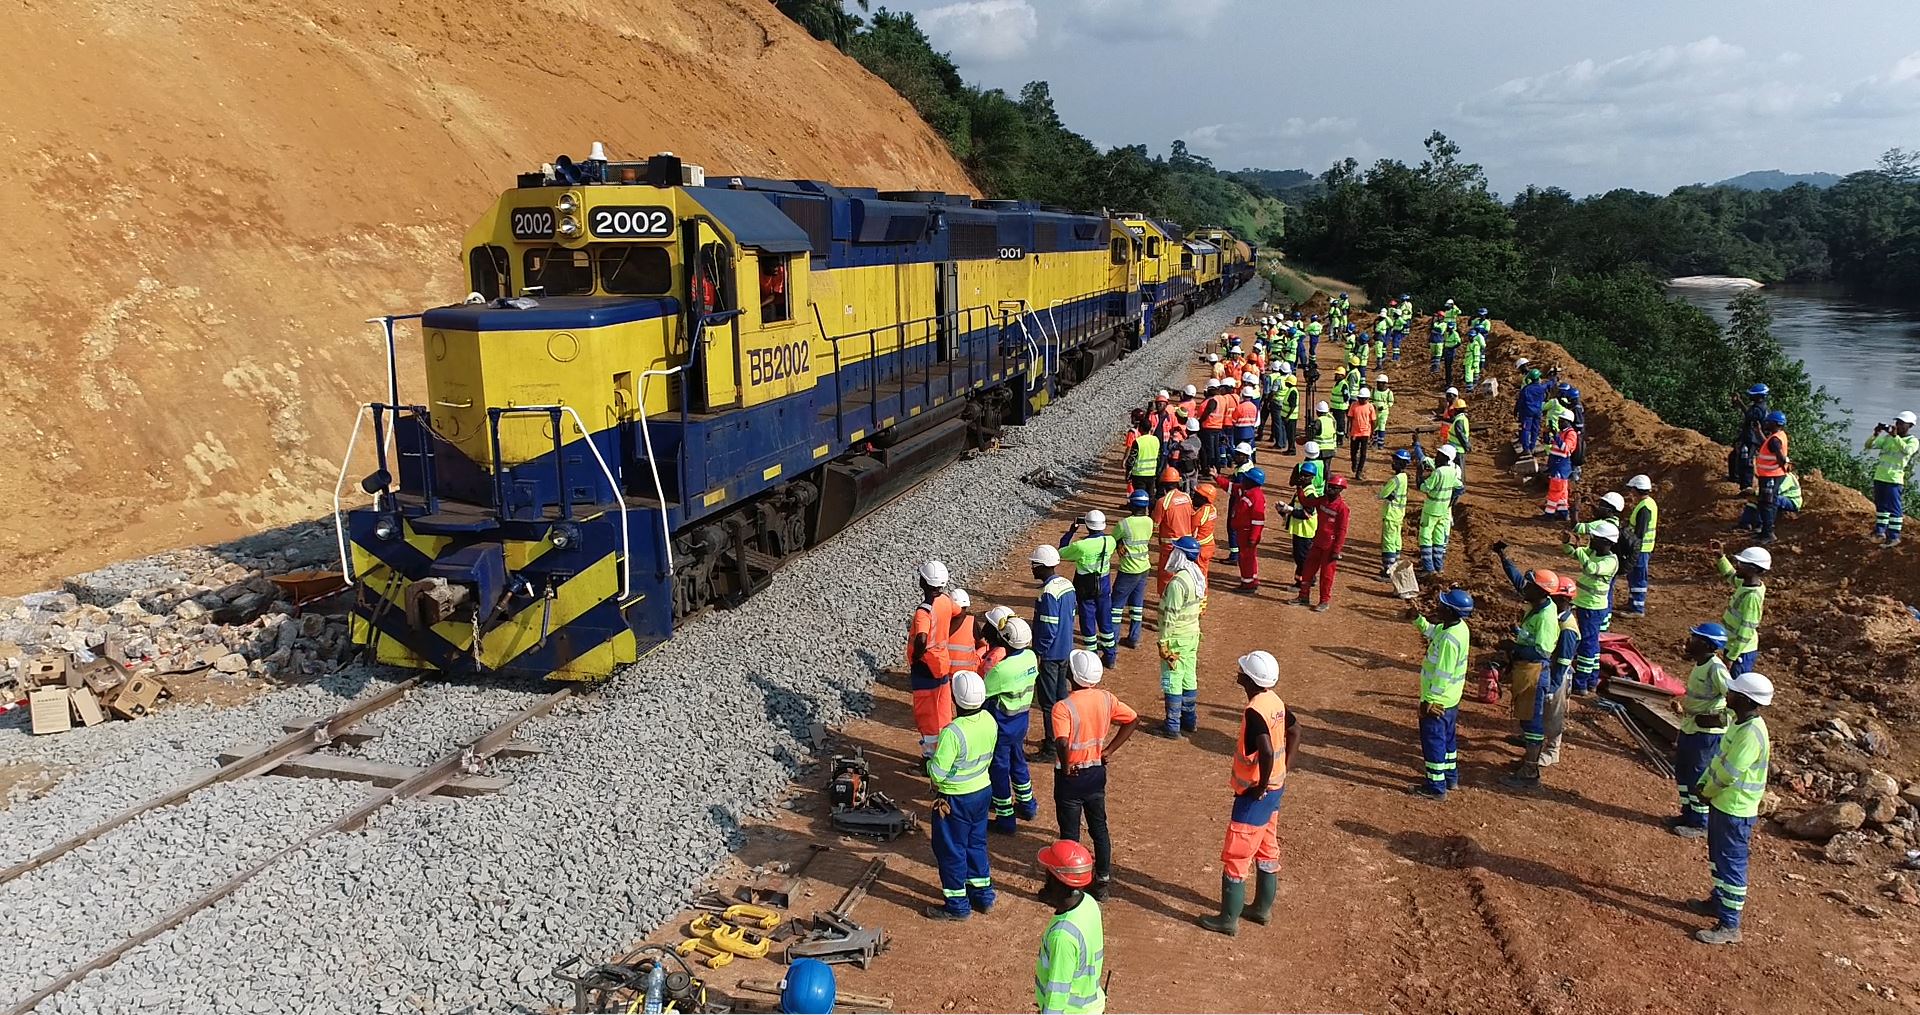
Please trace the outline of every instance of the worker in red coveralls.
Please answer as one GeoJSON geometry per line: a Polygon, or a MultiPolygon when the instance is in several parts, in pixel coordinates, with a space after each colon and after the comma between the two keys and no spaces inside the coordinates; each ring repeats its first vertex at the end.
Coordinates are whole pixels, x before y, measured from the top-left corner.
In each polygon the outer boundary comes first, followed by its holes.
{"type": "Polygon", "coordinates": [[[1335,475],[1328,478],[1324,495],[1308,494],[1294,510],[1299,511],[1315,511],[1318,515],[1317,528],[1299,584],[1298,606],[1310,606],[1310,595],[1317,581],[1320,588],[1319,603],[1312,608],[1319,613],[1329,609],[1338,563],[1342,557],[1348,532],[1350,511],[1342,496],[1349,483],[1347,476],[1335,475]]]}
{"type": "Polygon", "coordinates": [[[1237,491],[1231,517],[1231,523],[1238,552],[1241,581],[1236,591],[1248,594],[1258,593],[1259,583],[1258,545],[1264,533],[1265,516],[1267,511],[1264,488],[1266,477],[1263,469],[1254,466],[1240,476],[1236,484],[1237,491]]]}

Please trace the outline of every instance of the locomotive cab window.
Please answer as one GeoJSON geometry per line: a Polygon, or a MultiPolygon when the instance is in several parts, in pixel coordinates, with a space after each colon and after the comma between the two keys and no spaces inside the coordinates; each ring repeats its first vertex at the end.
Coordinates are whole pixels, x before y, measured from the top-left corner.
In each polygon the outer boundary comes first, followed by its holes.
{"type": "Polygon", "coordinates": [[[1191,252],[1183,251],[1181,258],[1181,267],[1184,269],[1190,269],[1194,267],[1194,258],[1191,252]]]}
{"type": "Polygon", "coordinates": [[[503,247],[490,245],[473,248],[470,255],[470,275],[471,289],[490,301],[509,294],[511,290],[511,277],[510,256],[503,247]]]}
{"type": "Polygon", "coordinates": [[[601,289],[606,293],[616,295],[662,295],[670,292],[672,287],[672,272],[670,256],[666,248],[654,245],[618,244],[596,246],[594,256],[601,289]]]}
{"type": "Polygon", "coordinates": [[[1148,237],[1146,244],[1146,256],[1151,259],[1158,259],[1161,255],[1161,242],[1159,237],[1148,237]]]}
{"type": "Polygon", "coordinates": [[[1111,244],[1111,264],[1116,265],[1124,265],[1129,262],[1130,242],[1127,238],[1115,238],[1111,244]]]}
{"type": "Polygon", "coordinates": [[[594,277],[593,263],[587,250],[572,250],[556,247],[531,247],[524,254],[523,289],[538,287],[545,296],[587,295],[592,293],[594,277]]]}
{"type": "Polygon", "coordinates": [[[759,268],[759,288],[763,323],[789,322],[792,318],[789,289],[789,273],[790,257],[766,252],[758,254],[759,268]]]}
{"type": "Polygon", "coordinates": [[[718,243],[708,243],[700,250],[698,267],[693,283],[696,302],[705,313],[733,310],[735,302],[733,298],[732,286],[727,283],[727,249],[718,243]]]}

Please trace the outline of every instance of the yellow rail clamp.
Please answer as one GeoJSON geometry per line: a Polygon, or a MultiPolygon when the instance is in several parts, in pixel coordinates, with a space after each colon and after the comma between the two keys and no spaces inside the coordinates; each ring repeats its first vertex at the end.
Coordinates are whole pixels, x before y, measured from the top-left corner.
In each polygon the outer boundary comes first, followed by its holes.
{"type": "Polygon", "coordinates": [[[682,957],[698,952],[704,956],[704,964],[710,969],[719,969],[731,963],[735,957],[733,953],[720,947],[704,937],[685,939],[675,950],[682,957]]]}
{"type": "Polygon", "coordinates": [[[713,946],[735,955],[752,959],[765,958],[771,949],[771,942],[765,937],[742,928],[732,926],[708,913],[695,916],[690,925],[690,931],[700,940],[707,941],[713,946]]]}
{"type": "Polygon", "coordinates": [[[778,926],[782,918],[776,911],[766,907],[748,904],[735,904],[727,907],[720,915],[721,919],[737,925],[752,927],[756,925],[759,929],[770,931],[778,926]]]}

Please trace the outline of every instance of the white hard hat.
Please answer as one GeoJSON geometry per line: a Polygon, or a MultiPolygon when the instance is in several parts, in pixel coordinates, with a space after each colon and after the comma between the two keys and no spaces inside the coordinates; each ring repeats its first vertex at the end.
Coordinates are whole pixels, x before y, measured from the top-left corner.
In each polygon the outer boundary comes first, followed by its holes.
{"type": "Polygon", "coordinates": [[[1459,449],[1454,445],[1450,443],[1446,443],[1439,446],[1437,450],[1438,455],[1449,460],[1454,459],[1459,454],[1459,449]]]}
{"type": "Polygon", "coordinates": [[[1912,425],[1917,422],[1916,414],[1912,411],[1902,411],[1896,415],[1896,421],[1912,425]]]}
{"type": "Polygon", "coordinates": [[[951,692],[955,705],[962,709],[976,709],[983,706],[985,699],[985,687],[983,678],[976,672],[969,670],[963,670],[953,673],[951,680],[951,692]]]}
{"type": "Polygon", "coordinates": [[[1525,366],[1531,362],[1529,358],[1525,357],[1521,357],[1517,359],[1515,366],[1517,369],[1525,366]]]}
{"type": "Polygon", "coordinates": [[[1280,364],[1280,373],[1285,376],[1291,376],[1293,372],[1292,364],[1284,362],[1280,364]]]}
{"type": "Polygon", "coordinates": [[[1304,446],[1305,456],[1310,459],[1318,456],[1320,452],[1320,447],[1316,441],[1307,441],[1304,446]]]}
{"type": "Polygon", "coordinates": [[[1156,398],[1160,399],[1171,399],[1171,392],[1165,388],[1158,391],[1156,398]]]}
{"type": "Polygon", "coordinates": [[[1370,388],[1363,386],[1356,392],[1356,397],[1361,400],[1369,400],[1372,396],[1372,391],[1370,388]]]}
{"type": "Polygon", "coordinates": [[[1018,617],[1012,617],[1006,621],[1002,631],[1003,637],[1009,647],[1015,649],[1025,649],[1031,647],[1032,637],[1031,627],[1028,622],[1018,617]]]}
{"type": "Polygon", "coordinates": [[[984,613],[983,619],[995,629],[1004,631],[1004,626],[1008,620],[1014,618],[1015,614],[1011,608],[1003,605],[996,605],[984,613]]]}
{"type": "Polygon", "coordinates": [[[1727,691],[1742,693],[1759,705],[1764,706],[1770,705],[1774,692],[1773,682],[1767,676],[1749,671],[1734,678],[1727,684],[1727,691]]]}
{"type": "Polygon", "coordinates": [[[1259,389],[1256,385],[1248,384],[1241,390],[1244,397],[1257,397],[1259,393],[1259,389]]]}
{"type": "Polygon", "coordinates": [[[1623,511],[1625,508],[1625,501],[1623,496],[1616,492],[1608,492],[1601,497],[1601,501],[1611,507],[1616,511],[1623,511]]]}
{"type": "Polygon", "coordinates": [[[1389,383],[1389,376],[1383,373],[1377,376],[1376,382],[1380,384],[1385,384],[1389,383]]]}
{"type": "Polygon", "coordinates": [[[964,610],[971,606],[971,602],[970,595],[962,588],[954,587],[949,592],[949,597],[956,607],[964,610]]]}
{"type": "Polygon", "coordinates": [[[1318,401],[1316,404],[1316,412],[1324,413],[1330,411],[1329,403],[1325,401],[1318,401]]]}
{"type": "Polygon", "coordinates": [[[1103,512],[1097,509],[1087,511],[1082,520],[1089,530],[1097,532],[1106,529],[1106,517],[1103,512]]]}
{"type": "Polygon", "coordinates": [[[1588,533],[1591,538],[1613,541],[1619,539],[1619,528],[1611,522],[1603,521],[1595,521],[1588,526],[1588,533]]]}
{"type": "Polygon", "coordinates": [[[1031,564],[1049,567],[1058,566],[1061,561],[1057,548],[1052,545],[1042,545],[1035,548],[1028,558],[1031,564]]]}
{"type": "Polygon", "coordinates": [[[1244,674],[1257,686],[1263,688],[1272,688],[1277,682],[1279,674],[1279,666],[1274,656],[1263,650],[1255,650],[1240,657],[1238,661],[1239,671],[1244,674]]]}
{"type": "Polygon", "coordinates": [[[1202,428],[1202,421],[1196,417],[1191,417],[1187,420],[1186,427],[1189,432],[1199,432],[1202,428]]]}
{"type": "Polygon", "coordinates": [[[1445,394],[1452,396],[1458,396],[1460,393],[1458,387],[1449,387],[1445,390],[1445,394]]]}
{"type": "Polygon", "coordinates": [[[1256,452],[1251,443],[1243,441],[1237,444],[1233,449],[1235,453],[1251,456],[1256,452]]]}
{"type": "Polygon", "coordinates": [[[1186,396],[1197,396],[1197,390],[1195,385],[1189,384],[1184,387],[1183,392],[1186,396]]]}
{"type": "Polygon", "coordinates": [[[922,564],[919,570],[920,581],[931,588],[944,588],[950,581],[949,571],[943,562],[936,560],[931,560],[922,564]]]}
{"type": "Polygon", "coordinates": [[[1738,562],[1744,563],[1765,570],[1771,570],[1772,560],[1770,552],[1762,547],[1750,547],[1740,551],[1733,559],[1738,562]]]}
{"type": "Polygon", "coordinates": [[[1643,492],[1651,491],[1652,485],[1650,478],[1644,474],[1638,474],[1628,479],[1625,485],[1630,489],[1643,492]]]}
{"type": "Polygon", "coordinates": [[[1208,355],[1207,360],[1210,363],[1219,363],[1219,356],[1216,352],[1208,355]]]}
{"type": "Polygon", "coordinates": [[[1071,677],[1074,683],[1086,686],[1094,686],[1100,684],[1103,674],[1100,659],[1094,652],[1082,649],[1075,649],[1069,655],[1069,666],[1071,677]]]}

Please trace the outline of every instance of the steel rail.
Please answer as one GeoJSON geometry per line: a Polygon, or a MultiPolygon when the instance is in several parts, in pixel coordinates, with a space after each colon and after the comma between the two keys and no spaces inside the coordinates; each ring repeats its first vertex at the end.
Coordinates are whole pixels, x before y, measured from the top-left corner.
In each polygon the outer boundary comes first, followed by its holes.
{"type": "Polygon", "coordinates": [[[290,758],[323,747],[371,714],[396,703],[421,684],[423,677],[412,677],[363,702],[356,703],[330,717],[315,722],[227,766],[217,768],[170,791],[135,804],[101,822],[0,871],[1,886],[43,866],[150,811],[179,802],[202,789],[215,784],[235,781],[270,770],[290,758]]]}
{"type": "Polygon", "coordinates": [[[446,754],[414,776],[397,785],[374,792],[350,812],[326,826],[302,836],[271,855],[234,875],[227,881],[160,917],[157,921],[49,983],[7,1009],[7,1015],[27,1015],[42,1002],[84,978],[110,966],[129,951],[147,943],[192,916],[232,894],[257,875],[329,834],[354,830],[387,804],[428,794],[464,772],[472,760],[497,752],[522,724],[551,710],[573,693],[574,688],[564,688],[546,696],[479,737],[446,754]]]}

